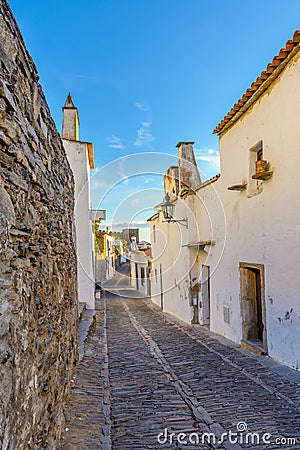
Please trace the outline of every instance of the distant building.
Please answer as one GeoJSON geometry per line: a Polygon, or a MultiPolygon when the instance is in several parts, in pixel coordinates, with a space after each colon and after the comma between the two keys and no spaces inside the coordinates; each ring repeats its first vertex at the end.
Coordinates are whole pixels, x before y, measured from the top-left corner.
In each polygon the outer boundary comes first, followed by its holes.
{"type": "Polygon", "coordinates": [[[137,244],[135,236],[132,236],[131,239],[130,250],[133,251],[133,252],[138,250],[137,244]]]}
{"type": "Polygon", "coordinates": [[[124,229],[120,232],[118,232],[119,238],[127,241],[127,246],[130,246],[131,242],[131,238],[133,237],[137,238],[136,239],[137,244],[139,241],[139,229],[137,228],[126,228],[128,229],[124,229]]]}
{"type": "Polygon", "coordinates": [[[151,243],[150,243],[146,241],[141,241],[139,242],[138,242],[137,246],[140,251],[144,252],[146,256],[151,257],[152,255],[151,243]]]}
{"type": "Polygon", "coordinates": [[[139,249],[146,249],[151,247],[151,243],[150,243],[146,241],[141,241],[137,243],[139,249]]]}
{"type": "Polygon", "coordinates": [[[138,250],[130,252],[130,279],[131,287],[139,291],[141,295],[146,297],[150,296],[151,292],[150,279],[150,274],[151,260],[149,256],[145,252],[138,250]]]}
{"type": "Polygon", "coordinates": [[[115,255],[115,266],[116,268],[126,261],[126,259],[124,259],[124,246],[122,241],[118,239],[115,239],[114,241],[115,255]]]}
{"type": "Polygon", "coordinates": [[[100,284],[104,281],[111,278],[115,275],[115,271],[117,256],[117,254],[120,250],[119,240],[116,241],[117,245],[115,247],[115,239],[113,235],[107,231],[96,230],[97,235],[98,247],[96,244],[95,253],[95,258],[96,280],[96,284],[100,284]]]}

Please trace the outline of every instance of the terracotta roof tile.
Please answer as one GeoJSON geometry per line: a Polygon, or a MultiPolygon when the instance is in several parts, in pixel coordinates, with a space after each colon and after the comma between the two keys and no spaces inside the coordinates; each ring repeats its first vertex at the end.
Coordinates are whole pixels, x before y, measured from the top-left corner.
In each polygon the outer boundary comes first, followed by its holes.
{"type": "MultiPolygon", "coordinates": [[[[241,98],[233,107],[229,112],[217,126],[212,133],[216,134],[220,134],[223,130],[230,122],[233,117],[242,109],[251,98],[262,86],[271,76],[274,72],[289,56],[294,49],[299,46],[300,40],[300,30],[296,30],[294,34],[292,40],[288,40],[285,47],[281,49],[278,55],[274,57],[271,63],[269,63],[265,71],[263,71],[259,77],[254,81],[241,98]]],[[[266,90],[268,86],[267,84],[266,90]]]]}
{"type": "Polygon", "coordinates": [[[265,70],[263,73],[262,71],[261,78],[263,81],[268,78],[268,75],[265,70]]]}
{"type": "Polygon", "coordinates": [[[292,50],[294,45],[293,42],[294,41],[289,40],[286,45],[285,49],[288,51],[291,51],[292,50]]]}
{"type": "Polygon", "coordinates": [[[292,41],[292,42],[296,42],[299,43],[300,41],[300,32],[298,29],[294,34],[292,41]]]}

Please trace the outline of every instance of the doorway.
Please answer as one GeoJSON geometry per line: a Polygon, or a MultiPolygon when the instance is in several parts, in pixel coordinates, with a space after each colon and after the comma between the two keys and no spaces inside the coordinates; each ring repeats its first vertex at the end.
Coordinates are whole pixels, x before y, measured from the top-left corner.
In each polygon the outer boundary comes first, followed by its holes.
{"type": "Polygon", "coordinates": [[[136,284],[136,290],[139,290],[139,280],[138,282],[139,278],[138,269],[138,265],[139,264],[135,263],[135,268],[136,284]]]}
{"type": "Polygon", "coordinates": [[[259,264],[254,264],[240,263],[241,298],[242,330],[242,337],[244,341],[247,341],[257,345],[267,351],[266,326],[266,317],[264,293],[264,266],[259,264]]]}
{"type": "Polygon", "coordinates": [[[204,325],[208,327],[210,326],[210,267],[206,265],[202,265],[201,276],[201,299],[199,311],[199,321],[201,325],[204,325]]]}
{"type": "Polygon", "coordinates": [[[164,306],[163,301],[163,285],[162,270],[162,266],[160,263],[160,306],[163,311],[164,306]]]}

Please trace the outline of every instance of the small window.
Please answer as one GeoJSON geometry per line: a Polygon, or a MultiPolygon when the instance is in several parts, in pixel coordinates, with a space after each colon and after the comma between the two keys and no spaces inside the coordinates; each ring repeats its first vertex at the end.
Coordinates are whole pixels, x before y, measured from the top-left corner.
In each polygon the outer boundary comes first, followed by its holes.
{"type": "Polygon", "coordinates": [[[158,273],[156,268],[154,272],[155,274],[155,280],[157,284],[158,278],[158,273]]]}
{"type": "Polygon", "coordinates": [[[263,150],[261,147],[257,152],[257,156],[256,160],[259,161],[263,160],[263,150]]]}
{"type": "Polygon", "coordinates": [[[249,177],[248,184],[249,192],[248,190],[249,197],[251,197],[258,194],[262,192],[262,181],[253,179],[252,176],[255,175],[256,171],[256,165],[257,161],[259,161],[263,160],[263,141],[259,141],[258,143],[249,150],[249,177]]]}
{"type": "Polygon", "coordinates": [[[225,305],[223,305],[223,318],[224,322],[230,324],[230,310],[229,306],[225,305]]]}
{"type": "Polygon", "coordinates": [[[153,225],[153,242],[156,243],[156,227],[157,226],[153,225]]]}

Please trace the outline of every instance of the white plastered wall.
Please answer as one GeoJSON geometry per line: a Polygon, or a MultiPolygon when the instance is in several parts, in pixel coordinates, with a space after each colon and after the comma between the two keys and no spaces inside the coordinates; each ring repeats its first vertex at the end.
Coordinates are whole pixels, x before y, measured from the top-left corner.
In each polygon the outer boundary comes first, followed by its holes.
{"type": "Polygon", "coordinates": [[[90,198],[90,172],[87,148],[87,144],[79,141],[72,141],[63,139],[64,148],[65,148],[69,162],[73,172],[75,181],[75,216],[76,238],[78,276],[78,298],[79,302],[86,302],[87,309],[94,309],[95,305],[94,294],[95,285],[94,281],[93,258],[92,224],[89,220],[90,198]]]}
{"type": "Polygon", "coordinates": [[[152,289],[153,300],[160,306],[160,263],[163,270],[163,309],[188,322],[192,321],[192,310],[189,300],[189,272],[192,268],[191,257],[192,251],[182,245],[196,241],[213,241],[212,245],[199,248],[198,263],[201,271],[202,264],[209,265],[211,274],[210,287],[211,304],[210,329],[238,343],[242,338],[242,321],[240,303],[240,280],[239,263],[264,264],[267,341],[269,355],[288,366],[298,369],[300,357],[300,279],[299,275],[300,259],[299,237],[300,233],[300,136],[299,129],[300,107],[300,62],[296,58],[284,71],[269,89],[239,121],[220,138],[221,176],[217,181],[197,190],[196,195],[176,202],[175,218],[189,217],[189,231],[174,223],[162,223],[162,213],[150,223],[156,226],[156,243],[152,237],[153,252],[152,289]],[[230,186],[249,182],[250,149],[263,140],[263,158],[270,162],[270,167],[274,173],[272,178],[261,183],[262,191],[254,196],[248,187],[243,191],[228,191],[230,186]],[[230,323],[224,321],[223,306],[229,307],[230,323]],[[196,227],[190,215],[195,217],[196,227]]]}
{"type": "Polygon", "coordinates": [[[223,254],[211,280],[212,294],[212,316],[211,329],[238,342],[242,336],[242,323],[240,307],[240,289],[239,262],[263,264],[265,269],[265,292],[268,351],[271,356],[287,365],[298,369],[300,357],[300,279],[299,275],[300,257],[299,237],[300,233],[300,180],[299,176],[300,156],[300,138],[299,129],[300,107],[300,63],[297,59],[287,68],[269,89],[239,121],[220,138],[221,177],[215,186],[222,200],[227,226],[226,240],[223,254]],[[251,196],[248,188],[242,192],[228,191],[227,187],[249,181],[249,169],[250,149],[261,140],[263,141],[263,158],[270,162],[270,166],[274,173],[272,178],[262,182],[262,191],[257,195],[251,196]],[[224,303],[230,306],[230,325],[224,322],[222,311],[224,303]]]}

